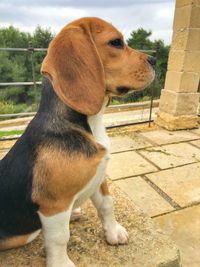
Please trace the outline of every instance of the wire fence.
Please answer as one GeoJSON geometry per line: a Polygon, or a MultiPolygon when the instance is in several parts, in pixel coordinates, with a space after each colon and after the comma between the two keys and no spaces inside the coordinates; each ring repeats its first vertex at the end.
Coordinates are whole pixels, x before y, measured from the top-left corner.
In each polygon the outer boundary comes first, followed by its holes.
{"type": "MultiPolygon", "coordinates": [[[[31,67],[32,81],[20,82],[0,82],[0,88],[12,86],[33,86],[35,91],[37,90],[37,86],[42,84],[42,82],[40,81],[36,81],[35,68],[35,62],[34,57],[35,53],[40,52],[45,52],[48,50],[45,48],[37,48],[33,47],[32,43],[30,41],[29,44],[28,48],[0,48],[0,52],[18,52],[29,53],[31,61],[31,67]]],[[[116,123],[112,125],[108,125],[107,128],[112,128],[125,126],[144,123],[148,123],[150,127],[153,120],[152,118],[152,114],[154,103],[153,104],[154,98],[154,89],[153,91],[154,86],[152,86],[151,93],[150,101],[147,105],[147,103],[133,103],[129,104],[113,105],[108,107],[108,110],[112,108],[112,112],[119,111],[126,109],[136,108],[145,109],[149,109],[149,113],[148,120],[146,117],[144,120],[135,122],[133,121],[125,123],[116,123]]],[[[28,116],[32,116],[36,113],[30,112],[24,112],[26,113],[21,112],[23,113],[9,114],[0,114],[0,119],[11,118],[18,118],[28,116]]],[[[158,45],[155,50],[138,50],[145,53],[150,53],[157,58],[158,57],[159,49],[159,45],[158,45]]]]}

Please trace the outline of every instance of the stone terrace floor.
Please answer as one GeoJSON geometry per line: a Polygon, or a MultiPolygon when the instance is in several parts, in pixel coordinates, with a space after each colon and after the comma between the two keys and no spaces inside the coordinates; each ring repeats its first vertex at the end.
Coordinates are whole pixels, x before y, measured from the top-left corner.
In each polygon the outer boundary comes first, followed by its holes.
{"type": "Polygon", "coordinates": [[[153,219],[159,226],[175,243],[180,249],[183,267],[200,267],[200,199],[200,129],[171,132],[159,129],[154,131],[143,132],[136,134],[130,134],[126,136],[117,136],[112,138],[112,157],[107,172],[110,178],[127,194],[130,199],[153,219]]]}
{"type": "MultiPolygon", "coordinates": [[[[151,217],[154,222],[173,240],[180,250],[183,267],[200,267],[200,261],[199,253],[200,249],[200,129],[184,131],[169,132],[165,130],[157,129],[158,130],[144,131],[137,133],[131,133],[121,136],[119,135],[111,138],[112,156],[107,171],[109,177],[115,185],[119,186],[130,199],[142,210],[151,217]]],[[[0,157],[3,157],[13,143],[12,141],[0,143],[0,157]]]]}

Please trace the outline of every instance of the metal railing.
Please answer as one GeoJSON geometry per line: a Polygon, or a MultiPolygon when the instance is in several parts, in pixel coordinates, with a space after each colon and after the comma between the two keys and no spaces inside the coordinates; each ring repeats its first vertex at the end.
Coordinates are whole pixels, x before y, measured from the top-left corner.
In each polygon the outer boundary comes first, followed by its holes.
{"type": "MultiPolygon", "coordinates": [[[[33,86],[35,91],[36,89],[37,91],[37,85],[41,85],[43,83],[40,81],[36,81],[35,70],[34,53],[37,52],[45,52],[48,50],[45,48],[34,48],[31,42],[29,42],[29,44],[28,48],[0,48],[0,52],[6,51],[9,52],[28,52],[30,55],[31,59],[31,63],[32,81],[24,82],[0,82],[0,87],[19,86],[33,86]]],[[[148,123],[150,128],[152,120],[152,116],[153,102],[154,97],[153,86],[152,86],[150,103],[149,108],[149,119],[144,121],[138,122],[134,122],[122,124],[120,124],[108,127],[109,128],[119,127],[143,123],[148,123]]],[[[8,114],[2,114],[1,113],[0,118],[4,118],[23,117],[26,115],[28,116],[32,116],[33,112],[28,113],[8,114]]],[[[158,55],[159,50],[159,46],[157,46],[155,50],[138,50],[145,53],[150,53],[157,57],[158,55]]],[[[134,103],[129,104],[133,107],[133,106],[138,107],[147,107],[147,105],[146,104],[134,103]]],[[[114,109],[116,108],[116,110],[128,104],[122,104],[120,105],[114,105],[110,106],[114,109]]]]}
{"type": "MultiPolygon", "coordinates": [[[[32,81],[28,82],[0,82],[0,87],[14,86],[18,86],[20,85],[24,86],[29,85],[27,86],[33,85],[35,90],[37,89],[37,85],[41,85],[43,83],[40,81],[36,81],[35,76],[35,70],[34,53],[37,52],[46,52],[47,50],[47,48],[34,48],[31,41],[29,44],[28,48],[0,48],[0,51],[9,52],[27,52],[30,54],[31,60],[32,79],[32,81]]],[[[8,113],[7,115],[9,115],[8,113]]]]}

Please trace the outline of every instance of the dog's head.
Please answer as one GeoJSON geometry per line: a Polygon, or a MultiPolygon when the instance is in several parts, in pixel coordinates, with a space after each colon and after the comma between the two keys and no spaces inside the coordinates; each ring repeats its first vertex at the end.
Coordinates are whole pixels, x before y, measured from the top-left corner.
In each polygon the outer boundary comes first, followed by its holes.
{"type": "Polygon", "coordinates": [[[71,23],[64,27],[61,31],[52,41],[49,46],[47,55],[44,60],[41,69],[42,74],[47,76],[51,80],[54,89],[62,101],[79,112],[88,115],[93,115],[99,112],[102,106],[103,101],[106,94],[119,95],[123,95],[128,92],[143,89],[153,81],[154,77],[154,71],[152,65],[152,59],[147,55],[132,49],[125,44],[122,34],[114,27],[110,24],[98,18],[82,18],[71,23]]]}

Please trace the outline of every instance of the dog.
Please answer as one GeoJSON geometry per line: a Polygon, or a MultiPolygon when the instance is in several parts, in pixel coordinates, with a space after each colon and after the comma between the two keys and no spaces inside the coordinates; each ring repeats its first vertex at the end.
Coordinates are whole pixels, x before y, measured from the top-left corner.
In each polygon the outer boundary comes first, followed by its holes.
{"type": "Polygon", "coordinates": [[[122,34],[112,25],[98,18],[89,17],[79,19],[66,25],[51,42],[41,67],[41,72],[44,77],[41,101],[38,112],[26,129],[24,133],[0,163],[0,250],[20,247],[32,241],[42,228],[44,236],[48,267],[71,267],[75,266],[66,253],[66,249],[70,234],[69,229],[70,217],[73,211],[90,197],[101,219],[107,242],[112,245],[128,243],[128,235],[125,229],[116,221],[113,209],[113,201],[108,189],[105,177],[106,166],[109,159],[109,142],[102,119],[105,108],[111,96],[122,96],[130,92],[143,89],[153,81],[155,61],[153,57],[134,50],[125,44],[122,34]]]}

